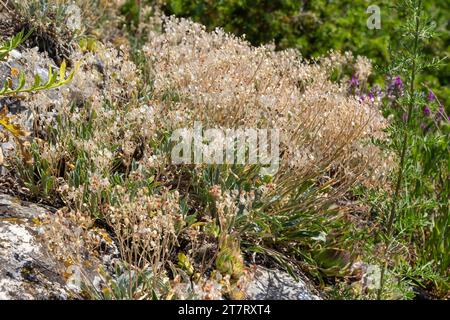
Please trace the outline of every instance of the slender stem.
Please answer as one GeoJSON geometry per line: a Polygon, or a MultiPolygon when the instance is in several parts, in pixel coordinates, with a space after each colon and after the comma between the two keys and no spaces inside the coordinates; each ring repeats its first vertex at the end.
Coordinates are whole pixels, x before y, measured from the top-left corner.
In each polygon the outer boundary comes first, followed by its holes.
{"type": "Polygon", "coordinates": [[[396,205],[398,201],[401,189],[405,168],[405,163],[409,137],[409,132],[408,130],[415,101],[414,94],[415,87],[414,86],[417,70],[417,59],[419,35],[420,17],[420,13],[422,2],[422,0],[419,0],[418,5],[414,7],[415,25],[413,55],[411,70],[411,76],[409,90],[410,102],[409,100],[406,124],[402,140],[402,147],[400,157],[399,169],[394,194],[392,200],[386,231],[385,246],[383,256],[385,260],[380,277],[380,287],[377,294],[377,299],[380,300],[383,291],[386,271],[388,264],[388,260],[387,255],[392,241],[393,229],[393,225],[396,214],[396,205]]]}
{"type": "Polygon", "coordinates": [[[10,5],[8,0],[6,3],[2,0],[0,0],[0,2],[4,8],[9,12],[7,13],[12,13],[12,10],[7,6],[10,5]]]}

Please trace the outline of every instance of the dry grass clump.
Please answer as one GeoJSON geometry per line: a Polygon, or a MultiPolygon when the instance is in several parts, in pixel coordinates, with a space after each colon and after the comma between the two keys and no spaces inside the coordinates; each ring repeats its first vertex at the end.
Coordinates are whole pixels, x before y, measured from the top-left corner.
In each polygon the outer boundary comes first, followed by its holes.
{"type": "Polygon", "coordinates": [[[61,274],[65,277],[68,287],[73,290],[73,294],[77,295],[81,292],[83,282],[89,283],[95,280],[98,275],[99,268],[113,268],[119,257],[119,253],[110,235],[102,229],[95,226],[95,220],[81,212],[64,208],[57,211],[55,214],[46,216],[36,222],[40,227],[41,238],[47,246],[52,255],[60,264],[59,266],[61,274]]]}
{"type": "MultiPolygon", "coordinates": [[[[90,161],[93,161],[92,173],[106,178],[114,165],[126,169],[131,163],[136,148],[142,144],[142,140],[151,137],[155,130],[152,125],[154,114],[154,109],[145,105],[138,105],[136,101],[139,73],[134,64],[127,59],[127,54],[112,48],[103,48],[99,46],[96,53],[89,52],[84,54],[78,53],[73,56],[74,60],[81,62],[79,69],[71,83],[64,88],[36,94],[28,100],[29,114],[22,114],[21,119],[30,126],[30,121],[33,125],[34,133],[39,139],[34,141],[39,147],[41,157],[45,159],[49,167],[55,170],[60,170],[61,161],[70,166],[75,165],[76,157],[80,152],[85,152],[90,161]],[[51,132],[50,127],[58,127],[57,137],[50,139],[51,132]],[[115,108],[116,104],[121,104],[122,108],[115,108]],[[112,163],[116,160],[123,160],[118,163],[112,163]]],[[[30,66],[35,60],[36,51],[27,51],[24,56],[30,59],[30,66]]],[[[51,174],[66,179],[55,171],[51,174]]],[[[150,161],[147,156],[145,161],[150,161]]]]}
{"type": "MultiPolygon", "coordinates": [[[[96,34],[100,35],[104,31],[108,33],[103,36],[110,36],[109,32],[117,32],[117,27],[121,17],[116,14],[118,9],[125,3],[125,0],[46,0],[44,6],[40,0],[14,1],[9,2],[10,8],[19,14],[25,20],[32,25],[36,27],[54,27],[53,33],[59,34],[68,34],[69,31],[72,35],[96,34]]],[[[111,40],[108,37],[104,40],[111,40]]]]}
{"type": "MultiPolygon", "coordinates": [[[[208,34],[199,24],[167,17],[163,33],[152,32],[144,49],[147,60],[142,71],[133,63],[127,48],[98,43],[94,50],[76,49],[69,58],[81,64],[71,83],[61,88],[35,94],[27,100],[30,116],[22,114],[19,120],[30,125],[33,139],[30,150],[34,162],[26,164],[10,156],[6,159],[18,172],[24,184],[34,195],[65,207],[54,220],[47,223],[51,249],[65,262],[80,264],[87,263],[83,252],[97,244],[88,240],[98,221],[106,223],[120,252],[120,259],[130,268],[128,297],[147,297],[152,288],[143,284],[137,292],[131,278],[145,282],[147,271],[151,270],[151,278],[160,277],[167,280],[169,267],[173,277],[172,290],[164,290],[164,297],[195,295],[204,298],[219,297],[224,293],[238,298],[249,276],[241,250],[241,237],[250,243],[293,246],[296,240],[290,235],[314,223],[318,226],[324,203],[333,202],[358,180],[371,186],[383,180],[387,163],[377,148],[366,143],[372,138],[381,138],[385,124],[375,102],[363,101],[348,93],[347,78],[332,82],[334,72],[355,67],[361,78],[370,74],[370,64],[363,58],[337,54],[315,61],[304,62],[295,51],[275,52],[271,46],[255,47],[220,30],[208,34]],[[171,166],[167,138],[174,129],[191,126],[199,119],[205,127],[240,128],[279,128],[281,135],[281,168],[273,179],[264,180],[252,166],[215,171],[215,166],[171,166]],[[295,231],[284,227],[297,212],[305,216],[295,216],[295,231]],[[145,83],[143,73],[152,75],[152,84],[145,83]],[[188,290],[191,281],[195,282],[193,293],[188,290]],[[310,192],[311,184],[317,189],[310,192]]],[[[44,63],[34,50],[24,51],[24,58],[30,58],[30,73],[44,63]]],[[[120,276],[113,279],[104,276],[111,293],[120,276]]]]}
{"type": "Polygon", "coordinates": [[[150,265],[154,274],[159,274],[164,268],[172,253],[172,249],[178,244],[177,238],[184,224],[180,210],[179,201],[179,196],[177,192],[162,191],[160,195],[148,195],[148,189],[139,189],[135,195],[127,195],[123,187],[117,186],[113,191],[113,199],[112,204],[106,207],[104,213],[107,221],[112,227],[117,238],[122,257],[131,265],[141,267],[150,265]]]}
{"type": "Polygon", "coordinates": [[[202,25],[174,17],[165,19],[163,34],[153,34],[144,49],[150,61],[150,67],[153,72],[155,93],[159,98],[172,93],[179,100],[166,105],[159,121],[162,125],[173,128],[191,125],[194,120],[200,120],[205,127],[240,128],[280,128],[283,159],[281,172],[305,177],[327,168],[340,172],[341,177],[353,181],[359,178],[370,184],[382,178],[386,170],[377,150],[362,143],[371,138],[380,138],[386,123],[379,111],[377,102],[361,102],[359,98],[348,94],[347,77],[335,82],[331,81],[333,72],[351,66],[362,78],[370,75],[370,64],[366,59],[359,57],[355,60],[351,54],[340,55],[335,53],[316,61],[303,61],[298,52],[291,50],[277,52],[270,46],[253,47],[243,40],[218,30],[209,34],[202,25]]]}

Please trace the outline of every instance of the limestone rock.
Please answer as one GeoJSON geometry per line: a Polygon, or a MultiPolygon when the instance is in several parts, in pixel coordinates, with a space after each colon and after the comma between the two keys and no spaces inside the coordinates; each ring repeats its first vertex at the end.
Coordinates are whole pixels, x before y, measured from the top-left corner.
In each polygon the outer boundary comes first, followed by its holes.
{"type": "Polygon", "coordinates": [[[300,278],[297,282],[287,273],[283,271],[273,269],[269,269],[259,266],[258,266],[253,279],[247,288],[246,292],[248,300],[320,300],[322,299],[318,293],[306,278],[300,278]]]}
{"type": "Polygon", "coordinates": [[[38,228],[32,220],[44,214],[48,214],[50,210],[30,203],[25,203],[7,195],[0,194],[0,299],[64,299],[68,298],[69,294],[65,287],[65,282],[62,276],[56,272],[56,263],[51,257],[43,245],[38,239],[38,228]]]}
{"type": "Polygon", "coordinates": [[[45,241],[46,233],[40,222],[51,215],[55,215],[56,209],[23,201],[5,194],[0,193],[0,300],[8,299],[66,299],[79,298],[81,283],[94,283],[98,275],[98,268],[109,271],[114,269],[114,265],[118,255],[118,250],[113,242],[103,243],[101,252],[86,252],[86,260],[92,264],[81,267],[73,265],[66,267],[57,259],[53,253],[48,251],[45,241]]]}

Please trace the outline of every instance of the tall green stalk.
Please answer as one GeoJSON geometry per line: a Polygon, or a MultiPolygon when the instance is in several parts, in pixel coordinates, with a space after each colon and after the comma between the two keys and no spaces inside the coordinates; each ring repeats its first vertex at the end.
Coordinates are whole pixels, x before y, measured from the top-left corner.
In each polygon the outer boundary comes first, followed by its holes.
{"type": "Polygon", "coordinates": [[[396,205],[398,202],[403,180],[403,177],[405,169],[405,162],[407,154],[409,137],[409,127],[415,103],[415,82],[418,70],[417,65],[418,61],[420,29],[420,22],[421,24],[420,16],[422,8],[422,0],[418,0],[417,6],[415,0],[413,6],[413,13],[415,22],[413,35],[414,39],[412,52],[412,62],[410,70],[409,97],[406,125],[404,129],[402,141],[402,147],[400,156],[400,160],[396,183],[387,225],[384,251],[383,256],[385,261],[380,276],[380,287],[377,293],[377,299],[380,300],[384,287],[385,275],[388,265],[388,254],[389,248],[392,242],[394,220],[396,215],[396,205]]]}

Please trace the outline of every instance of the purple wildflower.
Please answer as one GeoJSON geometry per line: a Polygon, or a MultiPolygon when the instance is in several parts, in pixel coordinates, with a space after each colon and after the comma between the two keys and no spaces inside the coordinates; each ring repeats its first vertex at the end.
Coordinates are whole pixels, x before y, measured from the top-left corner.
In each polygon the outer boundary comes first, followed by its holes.
{"type": "Polygon", "coordinates": [[[350,78],[349,85],[352,87],[358,87],[359,85],[359,79],[357,74],[353,74],[355,75],[352,75],[351,80],[350,78]]]}
{"type": "Polygon", "coordinates": [[[402,121],[405,122],[407,122],[408,118],[408,113],[404,112],[406,113],[403,113],[402,117],[402,121]]]}
{"type": "Polygon", "coordinates": [[[434,101],[435,99],[436,98],[434,93],[430,90],[427,97],[427,100],[430,102],[434,101]]]}
{"type": "Polygon", "coordinates": [[[420,127],[424,132],[427,128],[427,125],[425,123],[421,123],[420,126],[420,127]]]}
{"type": "Polygon", "coordinates": [[[403,95],[403,82],[399,76],[397,76],[393,78],[387,88],[386,93],[389,98],[393,100],[403,95]]]}
{"type": "Polygon", "coordinates": [[[377,96],[381,97],[383,94],[382,88],[378,85],[375,85],[371,90],[372,93],[376,96],[377,96]]]}
{"type": "Polygon", "coordinates": [[[367,95],[369,99],[371,102],[375,102],[375,100],[381,101],[380,100],[383,94],[381,87],[377,85],[375,85],[369,92],[367,95]]]}
{"type": "Polygon", "coordinates": [[[348,88],[349,93],[355,94],[359,86],[359,79],[357,74],[353,74],[351,78],[348,83],[349,87],[348,88]]]}
{"type": "Polygon", "coordinates": [[[440,105],[440,106],[436,115],[436,118],[438,121],[442,119],[446,119],[444,117],[445,113],[443,105],[440,105]]]}
{"type": "Polygon", "coordinates": [[[423,110],[423,114],[426,116],[430,116],[431,112],[430,108],[427,106],[425,106],[423,110]]]}
{"type": "Polygon", "coordinates": [[[398,76],[394,78],[394,84],[396,87],[401,89],[402,87],[403,89],[403,83],[400,77],[401,76],[398,76]]]}
{"type": "Polygon", "coordinates": [[[358,97],[358,101],[359,103],[363,103],[365,100],[366,96],[364,94],[360,94],[358,97]]]}

